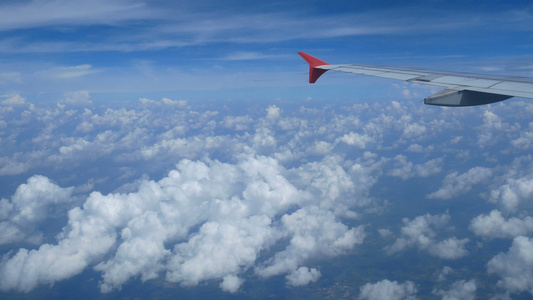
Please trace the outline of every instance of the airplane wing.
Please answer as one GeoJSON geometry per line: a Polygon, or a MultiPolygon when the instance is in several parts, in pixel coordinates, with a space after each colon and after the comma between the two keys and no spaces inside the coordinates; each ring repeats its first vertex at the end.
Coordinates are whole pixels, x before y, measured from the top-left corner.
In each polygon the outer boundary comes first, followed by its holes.
{"type": "Polygon", "coordinates": [[[424,99],[424,104],[446,106],[470,106],[487,104],[505,100],[514,97],[533,98],[533,78],[477,74],[451,72],[433,71],[427,70],[351,64],[345,65],[332,65],[303,52],[298,52],[310,65],[309,82],[314,83],[324,73],[329,70],[373,76],[444,87],[445,89],[434,94],[424,99]]]}

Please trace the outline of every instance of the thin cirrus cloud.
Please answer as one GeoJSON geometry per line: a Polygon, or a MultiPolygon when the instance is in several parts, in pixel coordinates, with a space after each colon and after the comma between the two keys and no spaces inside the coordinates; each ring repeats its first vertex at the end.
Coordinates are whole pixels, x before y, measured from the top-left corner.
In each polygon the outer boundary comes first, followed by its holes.
{"type": "Polygon", "coordinates": [[[33,0],[32,1],[4,3],[0,13],[0,30],[3,31],[48,26],[61,26],[66,25],[70,26],[85,25],[112,24],[125,21],[145,18],[149,18],[151,14],[150,10],[146,11],[146,6],[143,2],[137,1],[122,0],[114,1],[94,1],[90,2],[78,1],[69,1],[55,0],[51,1],[33,0]]]}
{"type": "MultiPolygon", "coordinates": [[[[5,52],[34,53],[43,52],[148,51],[216,43],[268,43],[298,40],[336,38],[353,36],[420,33],[436,31],[448,31],[460,28],[482,28],[486,24],[479,20],[492,20],[494,16],[481,12],[479,18],[466,18],[453,10],[438,17],[425,13],[423,8],[405,9],[406,13],[417,15],[417,25],[412,25],[411,18],[406,17],[394,10],[383,9],[370,13],[337,13],[331,16],[318,15],[311,10],[291,8],[285,12],[256,12],[226,8],[227,14],[196,8],[192,5],[180,7],[172,5],[163,6],[141,1],[99,1],[95,2],[61,1],[31,1],[20,4],[4,4],[0,14],[0,30],[7,32],[14,30],[37,28],[54,31],[61,28],[105,25],[116,29],[111,31],[103,31],[96,40],[89,35],[82,40],[73,40],[66,30],[65,38],[54,41],[44,40],[38,37],[33,38],[22,35],[17,38],[9,37],[4,38],[0,51],[5,52]],[[121,24],[128,24],[137,30],[125,30],[121,24]],[[136,25],[133,21],[138,22],[143,25],[136,25]],[[435,21],[440,17],[444,21],[435,21]]],[[[522,19],[514,22],[526,22],[522,19]]]]}
{"type": "Polygon", "coordinates": [[[85,64],[81,65],[62,67],[56,67],[42,72],[37,74],[45,78],[58,79],[72,79],[92,74],[99,72],[99,71],[94,69],[90,64],[85,64]]]}

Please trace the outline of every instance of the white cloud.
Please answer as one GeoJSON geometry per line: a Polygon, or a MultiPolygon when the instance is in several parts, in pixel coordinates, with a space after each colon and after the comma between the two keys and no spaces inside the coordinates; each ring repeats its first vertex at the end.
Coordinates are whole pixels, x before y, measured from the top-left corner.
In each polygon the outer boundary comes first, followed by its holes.
{"type": "Polygon", "coordinates": [[[232,129],[240,131],[244,131],[248,130],[253,123],[254,121],[251,117],[247,116],[225,116],[223,120],[220,125],[226,128],[232,129]]]}
{"type": "Polygon", "coordinates": [[[141,2],[119,1],[97,1],[89,3],[67,2],[58,0],[50,1],[33,0],[26,3],[15,3],[3,4],[0,16],[0,30],[7,30],[57,25],[96,24],[111,24],[116,22],[150,16],[150,12],[143,11],[144,6],[141,2]],[[26,16],[22,19],[18,16],[26,16]]]}
{"type": "Polygon", "coordinates": [[[92,105],[92,101],[90,100],[90,96],[88,91],[84,90],[80,90],[80,91],[67,92],[63,95],[65,96],[64,102],[71,105],[92,105]]]}
{"type": "Polygon", "coordinates": [[[401,229],[401,237],[396,240],[394,244],[386,249],[389,254],[395,253],[401,251],[407,247],[413,246],[417,246],[424,249],[429,247],[434,240],[436,233],[429,227],[432,225],[439,228],[446,224],[449,220],[449,215],[445,214],[438,216],[434,216],[428,214],[416,217],[413,221],[406,218],[402,220],[405,225],[401,229]]]}
{"type": "Polygon", "coordinates": [[[393,234],[390,229],[384,228],[380,228],[382,229],[378,229],[378,233],[379,233],[381,237],[386,238],[391,237],[393,234]]]}
{"type": "Polygon", "coordinates": [[[168,267],[166,279],[172,282],[179,282],[185,285],[196,285],[203,280],[223,278],[229,275],[237,273],[252,266],[263,247],[273,242],[274,234],[273,230],[270,226],[270,219],[265,216],[253,216],[243,221],[224,223],[209,222],[202,225],[198,233],[193,235],[188,241],[175,246],[168,267]]]}
{"type": "Polygon", "coordinates": [[[368,135],[364,134],[363,135],[358,133],[350,132],[350,133],[343,135],[340,139],[339,137],[339,141],[343,142],[351,146],[354,146],[360,149],[364,149],[366,147],[367,143],[372,142],[372,140],[368,135]]]}
{"type": "Polygon", "coordinates": [[[257,52],[249,51],[239,51],[227,55],[227,56],[221,58],[222,60],[237,61],[241,61],[254,60],[275,59],[286,58],[286,56],[284,55],[278,55],[266,54],[257,52]]]}
{"type": "Polygon", "coordinates": [[[475,280],[466,281],[462,280],[453,283],[450,289],[446,291],[434,289],[432,292],[434,295],[441,296],[443,300],[472,300],[477,298],[475,293],[477,288],[475,280]]]}
{"type": "Polygon", "coordinates": [[[302,189],[310,189],[314,190],[321,195],[320,206],[325,208],[332,209],[337,215],[342,215],[348,211],[348,207],[353,206],[364,206],[368,204],[369,200],[367,196],[369,190],[376,181],[371,175],[374,167],[379,169],[382,163],[381,161],[369,166],[364,166],[358,163],[353,164],[347,171],[342,165],[343,159],[337,156],[327,155],[322,161],[312,162],[289,171],[296,185],[302,189]]]}
{"type": "Polygon", "coordinates": [[[533,232],[533,217],[527,216],[521,219],[514,217],[505,220],[501,214],[501,212],[497,210],[492,210],[489,215],[480,215],[472,220],[469,227],[476,235],[488,238],[513,238],[522,235],[526,235],[531,232],[533,232]]]}
{"type": "Polygon", "coordinates": [[[59,207],[61,205],[72,201],[72,197],[73,187],[67,188],[62,188],[53,183],[47,178],[43,176],[35,175],[28,179],[27,183],[19,186],[10,201],[6,199],[0,200],[0,208],[2,208],[2,218],[0,218],[0,227],[3,233],[0,237],[0,245],[24,241],[35,243],[39,243],[41,233],[35,230],[36,226],[47,218],[49,213],[48,208],[55,206],[59,207]]]}
{"type": "Polygon", "coordinates": [[[279,118],[281,114],[281,109],[275,105],[271,105],[265,110],[267,111],[267,115],[266,118],[269,119],[273,120],[279,118]]]}
{"type": "Polygon", "coordinates": [[[4,259],[0,267],[0,290],[17,290],[27,292],[41,284],[51,284],[71,277],[81,272],[96,259],[102,257],[115,243],[116,235],[110,227],[107,221],[99,216],[95,216],[89,220],[84,220],[86,211],[74,209],[69,212],[69,225],[71,229],[65,233],[68,238],[61,239],[56,245],[44,244],[35,250],[20,249],[14,256],[4,259]]]}
{"type": "Polygon", "coordinates": [[[454,237],[441,241],[436,240],[437,235],[433,228],[438,229],[442,228],[448,222],[450,218],[448,214],[436,215],[434,216],[428,214],[416,217],[413,221],[406,218],[403,219],[404,226],[401,229],[401,235],[392,245],[385,248],[388,254],[393,254],[401,251],[409,247],[416,247],[421,250],[426,250],[432,255],[444,259],[457,259],[463,257],[469,253],[463,248],[469,240],[465,239],[459,240],[454,237]]]}
{"type": "Polygon", "coordinates": [[[500,185],[498,188],[491,190],[490,197],[493,202],[501,202],[506,210],[514,211],[522,203],[528,201],[533,193],[533,177],[529,174],[525,175],[522,177],[515,178],[516,175],[514,175],[515,171],[511,169],[511,174],[507,179],[505,184],[500,185]]]}
{"type": "Polygon", "coordinates": [[[18,94],[13,94],[15,95],[3,96],[7,98],[1,102],[3,105],[10,106],[16,106],[25,105],[26,103],[26,99],[22,97],[18,94]]]}
{"type": "MultiPolygon", "coordinates": [[[[297,189],[284,175],[286,171],[272,158],[243,155],[235,165],[211,161],[204,162],[183,160],[164,178],[157,182],[140,180],[137,191],[127,194],[111,194],[91,193],[81,208],[70,209],[68,224],[58,236],[58,244],[44,244],[35,250],[20,249],[14,256],[5,258],[0,268],[1,289],[28,291],[41,284],[51,284],[78,274],[91,265],[103,275],[99,287],[103,293],[118,289],[131,278],[139,276],[142,281],[150,280],[165,272],[166,280],[184,285],[195,285],[206,280],[221,280],[220,288],[235,293],[242,282],[237,276],[251,267],[262,277],[287,274],[288,284],[300,285],[317,280],[320,273],[315,269],[301,268],[301,264],[312,258],[337,256],[347,253],[363,241],[365,234],[362,226],[351,228],[341,223],[334,213],[325,207],[317,207],[327,186],[317,185],[309,191],[297,189]],[[287,239],[289,244],[263,263],[256,264],[261,252],[281,239],[287,239]],[[302,207],[291,213],[289,208],[302,207]],[[274,222],[276,216],[281,216],[280,222],[274,222]],[[168,243],[174,244],[173,248],[167,249],[168,243]]],[[[2,199],[2,207],[16,211],[16,204],[26,198],[24,208],[44,203],[33,197],[35,189],[22,185],[13,197],[12,204],[2,199]]],[[[52,184],[44,177],[29,179],[29,186],[44,183],[40,196],[46,191],[56,204],[61,199],[67,199],[73,188],[63,189],[52,184]]],[[[332,208],[339,194],[329,194],[332,208]]],[[[32,216],[35,220],[35,210],[30,213],[15,215],[32,216]]]]}
{"type": "Polygon", "coordinates": [[[300,265],[311,257],[318,256],[334,257],[346,253],[351,250],[357,245],[362,243],[365,237],[364,230],[362,226],[355,228],[349,228],[345,225],[337,221],[333,213],[325,211],[315,206],[300,209],[289,215],[284,215],[281,220],[283,225],[284,234],[291,238],[289,244],[284,250],[277,253],[260,267],[256,268],[256,273],[263,277],[269,277],[290,272],[296,271],[300,265]]]}
{"type": "MultiPolygon", "coordinates": [[[[486,158],[480,152],[499,153],[508,146],[504,143],[482,151],[462,126],[481,121],[483,114],[461,110],[422,108],[409,111],[410,117],[404,117],[409,105],[358,104],[344,107],[340,115],[333,109],[302,108],[293,111],[285,106],[262,105],[246,109],[249,113],[233,115],[230,107],[219,105],[206,110],[204,102],[164,99],[158,100],[143,99],[115,108],[110,104],[83,109],[62,105],[43,107],[29,104],[21,107],[1,106],[0,113],[7,126],[1,126],[0,174],[23,174],[2,177],[15,191],[21,177],[33,178],[32,174],[41,171],[69,188],[61,188],[46,177],[37,180],[57,195],[98,191],[88,195],[56,198],[59,202],[44,200],[47,209],[39,207],[37,197],[31,198],[25,207],[48,212],[28,222],[30,230],[17,230],[13,220],[19,213],[14,204],[15,196],[3,194],[0,204],[1,229],[5,239],[20,242],[4,244],[10,251],[0,265],[0,289],[5,290],[28,290],[69,278],[90,268],[102,276],[96,279],[102,292],[112,292],[124,287],[133,280],[148,281],[157,278],[186,286],[210,282],[227,292],[236,293],[263,278],[278,276],[292,286],[323,280],[323,270],[309,265],[326,258],[347,254],[358,257],[358,248],[366,242],[366,231],[378,235],[379,243],[388,243],[387,255],[410,249],[438,259],[456,259],[466,256],[469,240],[453,236],[458,216],[447,214],[411,216],[398,226],[390,223],[407,210],[394,210],[395,217],[391,219],[389,207],[380,203],[391,200],[403,182],[388,175],[407,179],[416,177],[421,192],[426,193],[431,181],[443,180],[442,167],[451,170],[441,190],[464,192],[474,183],[487,192],[493,205],[515,202],[515,208],[528,205],[531,159],[519,149],[505,152],[500,162],[490,161],[491,168],[474,168],[486,158]],[[63,221],[69,208],[68,221],[60,234],[49,231],[49,218],[56,222],[63,221]],[[425,134],[403,135],[408,124],[419,124],[427,129],[425,134]],[[399,153],[416,144],[423,154],[399,153]],[[457,151],[470,148],[470,156],[457,160],[457,151]],[[459,145],[450,146],[450,136],[464,136],[459,145]],[[376,211],[377,225],[361,225],[360,220],[373,220],[376,211]],[[512,164],[505,165],[511,154],[517,157],[512,164]],[[86,239],[103,245],[96,250],[86,239]],[[461,186],[458,178],[468,183],[461,186]],[[154,182],[148,178],[163,178],[154,182]]],[[[514,217],[496,211],[485,216],[474,210],[470,228],[477,236],[470,239],[480,245],[482,237],[512,237],[531,234],[529,211],[525,209],[514,217]]],[[[438,290],[443,296],[450,291],[443,270],[438,290]]],[[[461,272],[470,274],[476,270],[458,267],[450,278],[461,272]]],[[[403,255],[394,255],[386,260],[402,259],[403,255]]],[[[478,272],[480,279],[483,283],[488,275],[478,272]]],[[[502,105],[502,109],[525,110],[502,105]]],[[[449,211],[458,209],[454,201],[449,211]]],[[[475,250],[487,254],[481,246],[475,250]]],[[[516,138],[519,133],[507,132],[516,138]]]]}
{"type": "Polygon", "coordinates": [[[21,162],[13,160],[15,159],[10,159],[6,157],[0,157],[0,175],[15,175],[23,173],[29,170],[31,165],[26,162],[21,162]]]}
{"type": "Polygon", "coordinates": [[[432,145],[425,147],[417,143],[415,143],[408,146],[407,151],[417,153],[428,153],[433,151],[434,150],[434,146],[432,145]]]}
{"type": "Polygon", "coordinates": [[[460,240],[454,237],[438,242],[432,245],[428,249],[429,253],[440,258],[447,259],[458,259],[463,257],[467,255],[468,251],[464,249],[465,245],[469,242],[469,239],[462,239],[460,240]]]}
{"type": "Polygon", "coordinates": [[[501,278],[498,282],[498,286],[504,288],[512,293],[517,293],[526,291],[533,295],[533,239],[526,237],[520,236],[515,238],[514,239],[512,245],[507,253],[501,253],[492,258],[487,264],[488,272],[497,275],[501,278]]]}
{"type": "Polygon", "coordinates": [[[228,275],[223,278],[223,280],[220,284],[221,289],[224,291],[232,293],[236,293],[239,289],[242,284],[243,284],[244,280],[234,275],[228,275]]]}
{"type": "Polygon", "coordinates": [[[512,145],[523,150],[528,150],[532,149],[533,145],[533,122],[530,122],[527,130],[525,129],[521,130],[520,133],[520,137],[517,138],[511,141],[512,145]]]}
{"type": "Polygon", "coordinates": [[[521,130],[520,126],[516,124],[511,125],[511,124],[502,121],[502,118],[494,112],[490,111],[490,108],[484,108],[486,109],[483,113],[483,125],[480,129],[478,135],[478,145],[482,148],[488,145],[496,144],[502,137],[501,133],[507,133],[519,131],[521,130]]]}
{"type": "Polygon", "coordinates": [[[443,159],[440,158],[429,160],[419,165],[415,165],[411,162],[407,161],[407,157],[399,153],[394,159],[394,168],[389,171],[388,175],[402,178],[402,179],[406,180],[413,177],[427,177],[436,174],[440,172],[443,159]]]}
{"type": "Polygon", "coordinates": [[[442,164],[444,160],[443,158],[435,158],[437,159],[432,159],[427,161],[424,163],[419,165],[415,165],[415,171],[417,176],[422,177],[428,177],[436,174],[441,172],[442,168],[442,164]]]}
{"type": "Polygon", "coordinates": [[[395,300],[412,300],[417,299],[416,295],[418,291],[415,285],[412,281],[407,281],[403,283],[399,283],[396,281],[390,281],[386,279],[375,283],[368,283],[360,288],[360,298],[367,300],[380,300],[384,299],[395,300]]]}
{"type": "Polygon", "coordinates": [[[442,269],[439,273],[438,277],[437,278],[437,282],[442,282],[446,280],[446,276],[452,273],[453,271],[452,267],[446,266],[442,268],[442,269]]]}
{"type": "Polygon", "coordinates": [[[139,101],[140,103],[145,105],[149,104],[156,105],[163,105],[180,107],[182,108],[187,106],[189,101],[185,100],[174,100],[167,98],[163,98],[159,101],[151,100],[153,99],[144,98],[140,98],[139,101]]]}
{"type": "Polygon", "coordinates": [[[47,71],[42,72],[42,77],[49,77],[59,79],[71,79],[81,77],[98,72],[100,71],[94,70],[90,64],[85,64],[81,65],[65,67],[57,67],[47,71]]]}
{"type": "Polygon", "coordinates": [[[290,274],[286,276],[287,282],[288,285],[295,286],[303,286],[308,284],[311,282],[315,282],[320,278],[321,274],[317,269],[313,268],[309,269],[308,267],[301,267],[296,270],[290,274]]]}
{"type": "Polygon", "coordinates": [[[165,228],[158,216],[156,212],[149,211],[133,219],[129,222],[128,227],[124,228],[121,233],[122,242],[116,251],[113,258],[105,262],[100,263],[93,268],[104,273],[100,287],[103,293],[112,291],[114,289],[120,289],[122,284],[131,278],[140,274],[143,282],[147,280],[157,278],[159,274],[164,268],[161,262],[164,257],[170,254],[170,251],[165,248],[163,243],[167,237],[165,228]]]}
{"type": "Polygon", "coordinates": [[[440,199],[444,199],[444,200],[453,198],[459,195],[470,191],[473,185],[478,184],[492,175],[491,169],[483,167],[476,167],[469,169],[466,173],[460,174],[457,172],[453,172],[447,175],[443,182],[442,187],[438,190],[428,195],[429,198],[440,199]]]}
{"type": "Polygon", "coordinates": [[[415,123],[411,124],[409,124],[405,127],[403,131],[403,135],[407,137],[417,137],[423,135],[427,130],[425,126],[415,123]]]}

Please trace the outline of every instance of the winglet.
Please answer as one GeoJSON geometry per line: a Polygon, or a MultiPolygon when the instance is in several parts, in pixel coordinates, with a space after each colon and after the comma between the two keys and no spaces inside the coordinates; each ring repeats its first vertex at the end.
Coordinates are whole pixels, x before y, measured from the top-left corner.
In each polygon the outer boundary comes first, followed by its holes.
{"type": "Polygon", "coordinates": [[[309,83],[315,83],[318,78],[324,73],[328,70],[320,69],[319,69],[315,67],[326,65],[330,65],[330,64],[303,52],[298,52],[299,55],[305,60],[309,63],[310,68],[309,79],[309,83]]]}

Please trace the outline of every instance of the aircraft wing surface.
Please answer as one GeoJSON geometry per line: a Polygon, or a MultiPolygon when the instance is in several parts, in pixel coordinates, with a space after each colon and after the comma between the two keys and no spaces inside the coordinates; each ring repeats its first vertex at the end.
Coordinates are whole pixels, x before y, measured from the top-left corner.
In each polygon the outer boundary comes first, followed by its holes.
{"type": "Polygon", "coordinates": [[[478,74],[450,72],[434,71],[427,70],[351,64],[343,65],[332,65],[307,54],[302,52],[298,53],[309,63],[310,67],[309,82],[314,83],[324,73],[329,70],[400,80],[417,83],[439,86],[446,88],[424,99],[424,104],[447,106],[470,106],[487,104],[504,100],[515,97],[533,98],[533,78],[478,74]]]}

